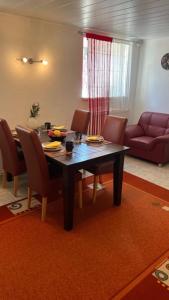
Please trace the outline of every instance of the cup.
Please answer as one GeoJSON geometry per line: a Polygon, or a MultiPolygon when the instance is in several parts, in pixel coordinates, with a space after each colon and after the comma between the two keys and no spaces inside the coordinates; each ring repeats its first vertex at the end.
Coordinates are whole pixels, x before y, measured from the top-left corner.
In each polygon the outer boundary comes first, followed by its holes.
{"type": "Polygon", "coordinates": [[[42,127],[40,127],[37,129],[37,133],[39,137],[41,137],[42,131],[42,127]]]}
{"type": "Polygon", "coordinates": [[[65,145],[66,149],[66,153],[69,154],[71,154],[74,146],[73,141],[66,141],[65,145]]]}
{"type": "Polygon", "coordinates": [[[76,131],[75,134],[75,139],[76,143],[80,143],[82,137],[82,133],[78,131],[76,131]]]}
{"type": "Polygon", "coordinates": [[[76,131],[75,134],[75,140],[80,141],[82,137],[82,133],[80,131],[76,131]]]}
{"type": "Polygon", "coordinates": [[[49,122],[45,122],[44,124],[45,126],[46,131],[47,130],[51,129],[51,123],[49,122]]]}

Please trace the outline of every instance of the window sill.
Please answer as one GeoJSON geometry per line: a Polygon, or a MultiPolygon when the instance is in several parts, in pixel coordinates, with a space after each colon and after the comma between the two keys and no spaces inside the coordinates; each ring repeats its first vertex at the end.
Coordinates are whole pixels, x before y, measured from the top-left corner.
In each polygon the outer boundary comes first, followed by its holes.
{"type": "Polygon", "coordinates": [[[113,109],[112,107],[112,110],[110,106],[110,111],[113,112],[111,111],[118,112],[129,112],[129,109],[113,109]]]}

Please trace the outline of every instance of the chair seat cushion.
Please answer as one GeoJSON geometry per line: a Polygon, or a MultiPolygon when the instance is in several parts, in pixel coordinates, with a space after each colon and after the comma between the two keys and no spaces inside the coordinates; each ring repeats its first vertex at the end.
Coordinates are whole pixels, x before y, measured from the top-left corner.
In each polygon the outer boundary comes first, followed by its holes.
{"type": "Polygon", "coordinates": [[[136,148],[145,149],[143,150],[148,150],[150,148],[151,144],[154,139],[153,137],[147,136],[139,136],[141,137],[137,137],[130,139],[129,144],[129,146],[136,148]]]}

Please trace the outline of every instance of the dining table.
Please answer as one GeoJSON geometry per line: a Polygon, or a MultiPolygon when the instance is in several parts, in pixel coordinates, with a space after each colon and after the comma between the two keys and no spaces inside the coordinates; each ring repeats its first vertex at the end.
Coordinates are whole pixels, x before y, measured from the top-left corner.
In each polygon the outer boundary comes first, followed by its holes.
{"type": "MultiPolygon", "coordinates": [[[[75,180],[76,176],[75,175],[77,171],[82,169],[86,169],[96,164],[106,162],[112,162],[113,183],[112,204],[116,206],[121,206],[122,191],[123,175],[124,155],[129,148],[124,146],[119,145],[104,141],[100,143],[91,143],[86,141],[86,137],[84,135],[80,143],[75,142],[73,150],[71,154],[67,154],[64,145],[61,151],[45,151],[46,156],[54,165],[58,165],[62,168],[63,180],[63,193],[64,221],[64,229],[68,231],[72,230],[74,222],[74,212],[75,180]]],[[[67,134],[67,140],[74,140],[74,133],[67,134]]],[[[42,135],[40,138],[43,143],[45,140],[45,136],[42,135]]]]}

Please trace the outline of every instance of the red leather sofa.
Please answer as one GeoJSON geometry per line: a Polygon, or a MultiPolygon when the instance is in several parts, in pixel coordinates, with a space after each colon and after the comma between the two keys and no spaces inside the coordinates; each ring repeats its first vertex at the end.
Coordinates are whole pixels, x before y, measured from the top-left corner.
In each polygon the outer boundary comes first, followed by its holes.
{"type": "Polygon", "coordinates": [[[160,113],[152,112],[143,112],[139,120],[137,125],[128,125],[125,132],[125,140],[124,144],[130,147],[128,154],[160,164],[163,164],[169,162],[169,114],[160,113]]]}

